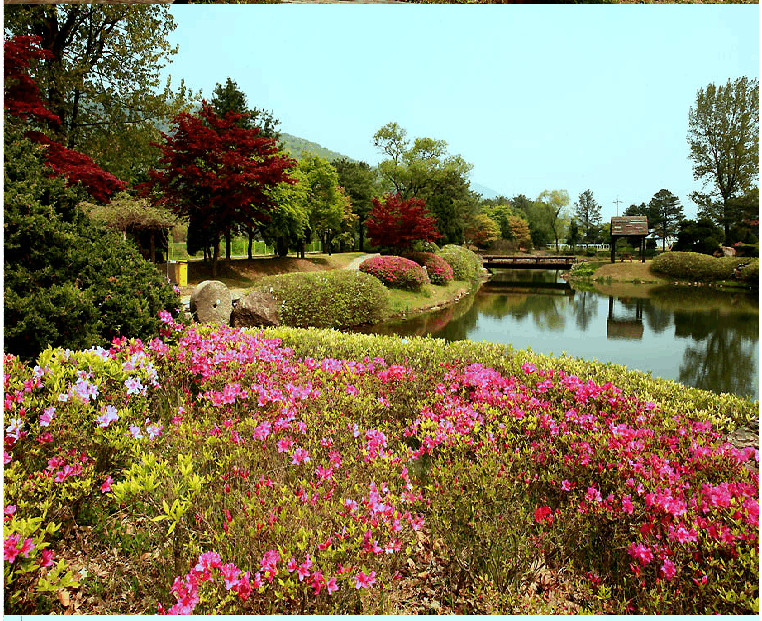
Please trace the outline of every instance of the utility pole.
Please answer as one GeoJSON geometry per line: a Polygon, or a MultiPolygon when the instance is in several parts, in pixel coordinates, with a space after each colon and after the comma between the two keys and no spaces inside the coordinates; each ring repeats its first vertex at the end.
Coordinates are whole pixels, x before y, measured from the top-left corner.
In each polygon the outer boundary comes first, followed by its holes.
{"type": "Polygon", "coordinates": [[[618,206],[622,201],[619,200],[617,196],[617,200],[613,202],[617,205],[617,218],[618,216],[618,206]]]}

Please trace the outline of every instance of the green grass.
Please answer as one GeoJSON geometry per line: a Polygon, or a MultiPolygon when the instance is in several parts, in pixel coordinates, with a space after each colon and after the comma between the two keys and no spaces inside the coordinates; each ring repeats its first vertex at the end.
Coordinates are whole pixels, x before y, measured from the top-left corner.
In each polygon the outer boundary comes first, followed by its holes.
{"type": "Polygon", "coordinates": [[[397,289],[389,289],[390,311],[393,315],[404,314],[437,306],[444,304],[456,297],[457,293],[468,289],[469,283],[462,281],[452,281],[445,286],[425,285],[421,292],[414,292],[397,289]]]}

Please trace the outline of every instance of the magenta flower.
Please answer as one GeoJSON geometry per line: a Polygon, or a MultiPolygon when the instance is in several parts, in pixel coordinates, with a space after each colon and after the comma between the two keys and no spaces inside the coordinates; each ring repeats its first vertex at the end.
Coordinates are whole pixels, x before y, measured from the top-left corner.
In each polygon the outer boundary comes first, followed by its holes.
{"type": "Polygon", "coordinates": [[[287,565],[287,569],[289,573],[293,573],[292,572],[297,570],[298,566],[298,565],[294,557],[292,557],[288,563],[287,565]]]}
{"type": "Polygon", "coordinates": [[[162,435],[163,430],[163,425],[152,424],[148,426],[146,430],[149,436],[152,440],[162,435]]]}
{"type": "Polygon", "coordinates": [[[51,567],[54,563],[53,559],[54,555],[53,551],[49,549],[42,550],[41,566],[46,567],[51,567]]]}
{"type": "Polygon", "coordinates": [[[290,436],[286,436],[279,440],[276,445],[279,453],[288,452],[290,451],[294,442],[290,436]]]}
{"type": "Polygon", "coordinates": [[[236,567],[234,563],[228,563],[223,565],[220,570],[223,577],[224,582],[226,590],[231,590],[239,581],[237,577],[241,573],[240,569],[236,567]]]}
{"type": "Polygon", "coordinates": [[[594,502],[601,503],[602,501],[602,497],[600,492],[597,488],[593,487],[588,487],[586,497],[587,500],[594,502]]]}
{"type": "Polygon", "coordinates": [[[20,538],[20,533],[14,533],[4,538],[4,560],[12,564],[20,551],[17,547],[18,542],[20,538]]]}
{"type": "Polygon", "coordinates": [[[301,463],[308,462],[310,461],[309,452],[302,448],[297,448],[292,455],[292,464],[297,465],[301,463]]]}
{"type": "Polygon", "coordinates": [[[4,512],[5,520],[9,520],[15,514],[16,510],[16,505],[10,505],[4,508],[4,512]]]}
{"type": "Polygon", "coordinates": [[[634,510],[634,507],[631,501],[631,495],[627,494],[622,499],[622,511],[628,514],[632,514],[634,510]]]}
{"type": "Polygon", "coordinates": [[[312,562],[308,553],[306,556],[306,560],[298,567],[297,572],[298,578],[300,582],[305,578],[309,577],[310,575],[309,569],[312,567],[312,562]]]}
{"type": "Polygon", "coordinates": [[[101,486],[101,492],[104,493],[111,491],[111,487],[113,482],[112,476],[108,476],[104,483],[101,486]]]}
{"type": "Polygon", "coordinates": [[[11,454],[4,450],[4,465],[5,465],[9,464],[12,460],[12,458],[11,454]]]}
{"type": "Polygon", "coordinates": [[[104,408],[103,414],[97,417],[96,420],[101,428],[106,428],[112,422],[118,420],[118,416],[116,408],[111,405],[109,405],[104,408]]]}
{"type": "Polygon", "coordinates": [[[671,581],[676,573],[675,565],[670,559],[666,558],[663,563],[660,569],[661,574],[666,580],[671,581]]]}
{"type": "Polygon", "coordinates": [[[323,586],[325,586],[325,581],[323,576],[321,572],[316,572],[311,575],[312,581],[311,585],[316,595],[319,594],[323,586]]]}
{"type": "Polygon", "coordinates": [[[361,571],[355,577],[355,589],[365,588],[370,589],[374,585],[376,576],[375,572],[372,572],[368,575],[361,571]]]}
{"type": "Polygon", "coordinates": [[[330,594],[338,590],[338,587],[336,583],[336,579],[337,578],[333,577],[326,582],[326,588],[329,594],[330,594]]]}
{"type": "MultiPolygon", "coordinates": [[[[237,593],[240,598],[245,602],[249,597],[253,587],[258,588],[262,583],[253,585],[250,581],[250,573],[248,570],[237,582],[232,588],[233,591],[237,593]]],[[[256,573],[255,582],[258,582],[259,574],[256,573]]]]}
{"type": "Polygon", "coordinates": [[[649,547],[642,544],[638,544],[632,543],[628,549],[628,553],[642,565],[648,564],[653,558],[653,554],[649,547]]]}
{"type": "Polygon", "coordinates": [[[51,406],[46,409],[44,413],[40,416],[39,423],[41,427],[45,427],[49,426],[50,422],[55,418],[55,407],[51,406]]]}

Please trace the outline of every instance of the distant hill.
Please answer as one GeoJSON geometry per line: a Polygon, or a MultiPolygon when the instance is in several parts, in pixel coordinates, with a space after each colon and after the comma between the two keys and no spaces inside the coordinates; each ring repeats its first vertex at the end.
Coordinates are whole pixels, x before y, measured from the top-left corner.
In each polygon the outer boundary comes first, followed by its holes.
{"type": "Polygon", "coordinates": [[[490,188],[474,182],[475,181],[471,181],[470,186],[471,190],[480,194],[481,194],[484,199],[488,199],[495,198],[502,194],[490,188]]]}
{"type": "Polygon", "coordinates": [[[306,152],[310,154],[319,156],[329,161],[336,159],[345,158],[351,161],[358,161],[350,157],[323,147],[317,143],[295,136],[285,133],[280,133],[280,140],[283,144],[286,150],[290,152],[295,159],[300,160],[302,156],[302,152],[306,152]]]}

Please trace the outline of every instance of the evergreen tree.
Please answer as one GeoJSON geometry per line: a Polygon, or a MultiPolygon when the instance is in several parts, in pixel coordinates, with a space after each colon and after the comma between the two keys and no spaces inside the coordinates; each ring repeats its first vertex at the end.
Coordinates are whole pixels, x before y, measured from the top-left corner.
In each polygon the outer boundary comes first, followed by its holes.
{"type": "Polygon", "coordinates": [[[575,215],[579,227],[583,234],[583,240],[590,243],[594,238],[601,221],[601,206],[595,201],[592,191],[588,189],[581,193],[578,200],[575,204],[575,215]]]}
{"type": "Polygon", "coordinates": [[[656,193],[649,203],[646,215],[648,219],[649,228],[655,231],[662,239],[662,250],[666,250],[666,238],[676,235],[684,218],[683,210],[678,197],[665,189],[663,189],[656,193]]]}

